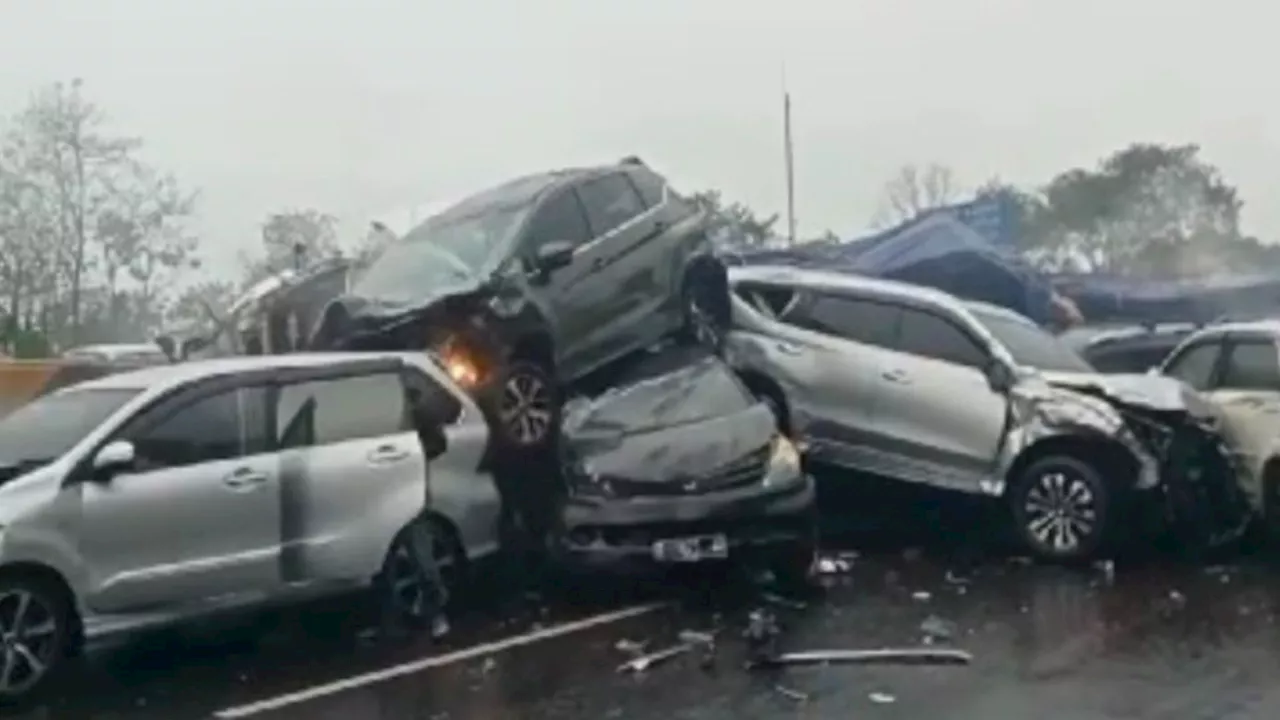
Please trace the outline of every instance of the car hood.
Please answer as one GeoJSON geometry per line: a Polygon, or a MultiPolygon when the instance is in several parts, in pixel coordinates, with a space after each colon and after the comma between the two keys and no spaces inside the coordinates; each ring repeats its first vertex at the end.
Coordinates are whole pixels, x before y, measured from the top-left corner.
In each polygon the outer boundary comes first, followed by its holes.
{"type": "Polygon", "coordinates": [[[1053,387],[1099,396],[1122,405],[1163,412],[1187,412],[1200,417],[1208,417],[1213,414],[1207,402],[1196,391],[1177,379],[1159,375],[1044,372],[1040,375],[1046,383],[1053,387]]]}
{"type": "Polygon", "coordinates": [[[471,303],[486,295],[486,284],[475,278],[460,278],[447,284],[423,288],[418,296],[411,299],[394,299],[363,296],[356,293],[349,293],[336,298],[326,305],[306,345],[315,350],[342,349],[367,337],[377,335],[427,313],[437,312],[452,313],[458,305],[471,303]]]}
{"type": "Polygon", "coordinates": [[[615,478],[657,484],[682,482],[690,478],[713,474],[766,449],[776,434],[776,421],[766,405],[756,405],[740,413],[708,419],[695,423],[633,431],[619,430],[615,432],[583,433],[568,437],[569,452],[587,478],[615,478]]]}

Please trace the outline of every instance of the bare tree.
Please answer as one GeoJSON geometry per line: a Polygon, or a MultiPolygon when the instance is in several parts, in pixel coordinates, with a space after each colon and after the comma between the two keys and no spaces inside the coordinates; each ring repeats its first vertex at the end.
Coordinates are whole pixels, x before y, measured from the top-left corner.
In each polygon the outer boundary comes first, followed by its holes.
{"type": "Polygon", "coordinates": [[[244,267],[246,285],[250,284],[273,273],[292,268],[297,262],[308,263],[339,256],[341,249],[338,238],[336,217],[311,209],[272,213],[263,224],[261,232],[261,251],[257,255],[241,255],[241,263],[244,267]]]}
{"type": "Polygon", "coordinates": [[[922,168],[914,165],[907,165],[901,168],[896,176],[886,184],[876,219],[877,226],[889,226],[914,219],[932,210],[953,203],[959,192],[954,175],[950,168],[935,163],[922,168]]]}

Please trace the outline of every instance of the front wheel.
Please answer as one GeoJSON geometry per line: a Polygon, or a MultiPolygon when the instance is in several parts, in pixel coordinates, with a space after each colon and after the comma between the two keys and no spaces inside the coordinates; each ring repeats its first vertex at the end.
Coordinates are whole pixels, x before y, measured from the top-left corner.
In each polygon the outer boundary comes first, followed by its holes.
{"type": "Polygon", "coordinates": [[[440,523],[424,516],[402,531],[392,544],[384,561],[377,584],[386,618],[419,628],[432,621],[432,610],[442,611],[447,604],[457,599],[459,592],[463,589],[466,564],[458,545],[440,523]],[[440,586],[435,587],[418,562],[413,545],[413,532],[424,532],[429,535],[432,552],[438,570],[440,586]]]}
{"type": "Polygon", "coordinates": [[[540,365],[525,361],[517,361],[510,366],[504,376],[497,403],[495,422],[503,447],[522,452],[533,452],[548,449],[553,443],[560,422],[561,408],[554,377],[540,365]]]}
{"type": "Polygon", "coordinates": [[[30,578],[0,579],[0,651],[0,702],[6,705],[20,704],[39,694],[61,670],[72,653],[73,637],[73,615],[70,599],[53,584],[30,578]]]}
{"type": "Polygon", "coordinates": [[[1088,464],[1068,456],[1049,456],[1031,463],[1014,481],[1008,493],[1016,530],[1022,542],[1033,554],[1044,559],[1065,562],[1088,559],[1102,549],[1110,528],[1111,493],[1109,487],[1098,472],[1088,464]]]}

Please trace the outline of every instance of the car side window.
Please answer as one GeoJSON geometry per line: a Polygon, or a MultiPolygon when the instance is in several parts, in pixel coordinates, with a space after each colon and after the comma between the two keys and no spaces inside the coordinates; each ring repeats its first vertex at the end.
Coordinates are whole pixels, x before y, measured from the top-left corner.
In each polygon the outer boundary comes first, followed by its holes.
{"type": "Polygon", "coordinates": [[[585,208],[593,236],[598,237],[607,233],[624,224],[645,211],[645,206],[636,190],[626,176],[619,172],[587,180],[578,186],[578,194],[585,208]]]}
{"type": "Polygon", "coordinates": [[[567,242],[577,246],[587,243],[593,237],[581,204],[573,190],[563,190],[543,202],[536,212],[525,232],[525,249],[531,255],[544,244],[550,242],[567,242]]]}
{"type": "Polygon", "coordinates": [[[646,206],[652,208],[662,203],[667,183],[662,177],[651,171],[644,169],[628,170],[628,175],[634,184],[646,206]]]}
{"type": "Polygon", "coordinates": [[[276,422],[276,440],[281,448],[305,447],[340,443],[346,441],[379,437],[404,432],[411,428],[405,395],[398,373],[381,373],[292,383],[281,386],[277,403],[276,422]]]}
{"type": "Polygon", "coordinates": [[[134,445],[139,469],[145,471],[230,459],[269,451],[269,445],[265,425],[266,389],[262,387],[234,389],[203,397],[172,409],[153,421],[145,423],[127,437],[134,445]]]}
{"type": "Polygon", "coordinates": [[[1195,389],[1203,391],[1209,389],[1220,354],[1221,342],[1218,338],[1199,343],[1188,348],[1170,362],[1164,374],[1178,379],[1195,389]]]}
{"type": "Polygon", "coordinates": [[[976,341],[953,322],[932,313],[916,310],[904,309],[897,348],[903,352],[955,364],[978,368],[982,368],[988,355],[976,341]]]}
{"type": "Polygon", "coordinates": [[[1235,340],[1229,348],[1219,387],[1226,389],[1259,390],[1280,390],[1280,363],[1274,343],[1261,339],[1235,340]]]}
{"type": "Polygon", "coordinates": [[[799,327],[857,342],[891,349],[896,339],[901,310],[889,304],[833,295],[817,295],[807,307],[797,307],[788,313],[786,320],[799,327]]]}

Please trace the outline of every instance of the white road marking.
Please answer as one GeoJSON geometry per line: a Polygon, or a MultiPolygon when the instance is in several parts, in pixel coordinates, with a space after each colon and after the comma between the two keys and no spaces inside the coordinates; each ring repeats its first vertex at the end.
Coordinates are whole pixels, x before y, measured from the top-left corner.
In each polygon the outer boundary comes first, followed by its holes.
{"type": "Polygon", "coordinates": [[[248,717],[403,676],[477,657],[531,644],[598,626],[646,614],[667,607],[669,603],[653,603],[610,612],[532,632],[462,649],[442,655],[429,657],[362,674],[263,700],[218,711],[213,716],[223,720],[248,717]]]}

